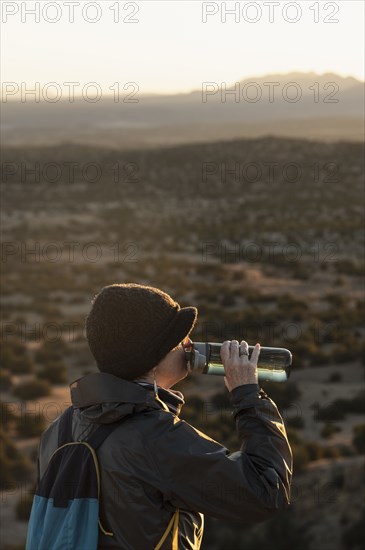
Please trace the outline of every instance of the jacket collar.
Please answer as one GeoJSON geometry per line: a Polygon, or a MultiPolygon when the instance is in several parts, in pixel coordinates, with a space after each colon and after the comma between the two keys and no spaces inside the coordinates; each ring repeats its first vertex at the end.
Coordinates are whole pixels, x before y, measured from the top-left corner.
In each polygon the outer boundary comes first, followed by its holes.
{"type": "MultiPolygon", "coordinates": [[[[162,388],[158,386],[158,395],[161,400],[168,406],[169,410],[178,416],[180,412],[182,407],[185,403],[184,396],[180,391],[162,388]]],[[[134,382],[143,387],[154,395],[154,388],[153,384],[146,382],[140,381],[142,382],[134,382]]]]}
{"type": "MultiPolygon", "coordinates": [[[[128,381],[108,373],[99,372],[86,375],[76,380],[70,384],[71,399],[75,408],[82,408],[94,405],[109,403],[126,403],[136,405],[135,409],[141,410],[149,408],[162,409],[162,406],[154,397],[153,385],[145,382],[136,382],[128,381]]],[[[177,391],[158,388],[158,394],[160,398],[168,407],[171,412],[178,415],[185,401],[182,393],[177,391]]]]}

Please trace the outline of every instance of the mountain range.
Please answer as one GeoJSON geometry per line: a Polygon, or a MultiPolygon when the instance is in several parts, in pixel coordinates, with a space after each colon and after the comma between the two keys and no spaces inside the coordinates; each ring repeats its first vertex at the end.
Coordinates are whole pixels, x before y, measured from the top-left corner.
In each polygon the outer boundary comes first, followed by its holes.
{"type": "Polygon", "coordinates": [[[80,96],[72,103],[65,97],[56,102],[41,100],[37,103],[31,95],[26,101],[2,100],[2,141],[7,145],[46,145],[66,142],[129,149],[175,145],[184,143],[207,142],[251,137],[274,136],[315,139],[330,141],[346,140],[353,141],[364,141],[364,83],[352,77],[342,77],[333,73],[286,73],[254,77],[227,84],[219,82],[202,84],[202,89],[183,94],[165,95],[152,94],[148,95],[138,94],[127,97],[131,90],[124,91],[121,85],[120,101],[115,103],[113,95],[105,95],[97,102],[89,102],[80,96]]]}

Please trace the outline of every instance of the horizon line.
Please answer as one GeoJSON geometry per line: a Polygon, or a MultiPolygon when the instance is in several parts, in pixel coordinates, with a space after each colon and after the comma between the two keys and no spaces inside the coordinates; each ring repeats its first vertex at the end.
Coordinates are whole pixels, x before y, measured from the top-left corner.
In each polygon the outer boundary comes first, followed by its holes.
{"type": "MultiPolygon", "coordinates": [[[[283,76],[295,74],[304,76],[305,75],[314,75],[320,77],[327,75],[334,75],[339,77],[344,80],[349,79],[354,79],[360,84],[364,84],[365,81],[356,76],[348,73],[345,77],[343,74],[331,71],[320,72],[312,71],[305,71],[291,70],[293,71],[264,73],[259,75],[244,77],[228,84],[232,86],[238,82],[243,82],[248,80],[261,79],[265,77],[276,76],[283,76]]],[[[194,88],[189,90],[171,91],[166,92],[158,91],[147,91],[139,94],[140,96],[145,98],[152,97],[165,97],[183,95],[188,95],[202,91],[198,88],[194,88]]],[[[9,98],[5,101],[3,101],[3,94],[1,94],[0,102],[3,103],[18,102],[19,100],[18,96],[21,94],[20,90],[14,98],[14,96],[9,98]]],[[[103,93],[104,99],[109,98],[113,98],[113,93],[109,93],[107,94],[103,93]]],[[[74,99],[83,99],[83,94],[74,95],[74,99]]],[[[64,97],[57,101],[65,100],[64,97]]],[[[4,80],[2,84],[5,84],[4,80]]]]}

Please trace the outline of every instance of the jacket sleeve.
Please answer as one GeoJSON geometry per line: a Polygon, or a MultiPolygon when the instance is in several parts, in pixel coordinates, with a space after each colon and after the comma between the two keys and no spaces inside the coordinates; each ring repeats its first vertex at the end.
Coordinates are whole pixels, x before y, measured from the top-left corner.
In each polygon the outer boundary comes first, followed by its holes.
{"type": "Polygon", "coordinates": [[[240,451],[230,453],[226,448],[184,421],[172,416],[164,429],[153,443],[150,454],[157,470],[160,487],[165,499],[175,507],[202,513],[225,520],[235,520],[249,524],[265,520],[289,504],[292,472],[292,454],[287,438],[283,420],[275,404],[257,384],[237,386],[230,394],[237,429],[241,443],[240,451]]]}

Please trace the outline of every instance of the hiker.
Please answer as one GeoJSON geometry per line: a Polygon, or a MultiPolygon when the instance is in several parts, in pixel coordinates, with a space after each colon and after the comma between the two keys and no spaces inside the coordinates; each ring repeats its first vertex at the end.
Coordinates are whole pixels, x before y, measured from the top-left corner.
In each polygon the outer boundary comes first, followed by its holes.
{"type": "MultiPolygon", "coordinates": [[[[224,341],[221,352],[225,373],[225,382],[233,408],[232,429],[235,421],[242,449],[234,453],[178,417],[185,400],[183,394],[171,388],[189,374],[189,367],[185,358],[185,347],[191,343],[190,334],[196,322],[198,310],[194,307],[182,307],[166,293],[153,287],[130,283],[105,286],[94,299],[91,310],[86,319],[86,337],[99,371],[82,377],[71,384],[70,430],[74,441],[86,440],[102,425],[113,429],[97,450],[100,475],[99,528],[98,549],[113,548],[127,550],[180,550],[200,548],[204,527],[204,514],[223,520],[231,520],[247,526],[269,519],[289,504],[292,469],[292,456],[283,421],[275,405],[257,384],[257,363],[260,347],[257,343],[249,361],[247,341],[224,341]]],[[[41,480],[51,456],[58,446],[60,416],[42,434],[39,448],[38,475],[41,480]]]]}

